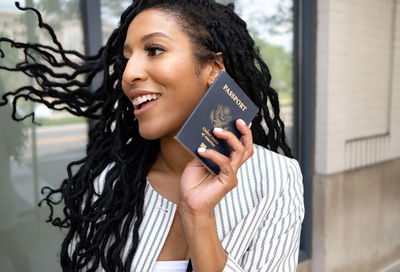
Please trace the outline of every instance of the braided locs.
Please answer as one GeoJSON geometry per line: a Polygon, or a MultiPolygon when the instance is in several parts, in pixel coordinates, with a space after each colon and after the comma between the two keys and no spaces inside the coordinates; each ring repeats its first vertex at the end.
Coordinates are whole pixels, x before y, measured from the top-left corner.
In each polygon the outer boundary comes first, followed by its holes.
{"type": "Polygon", "coordinates": [[[37,16],[40,28],[45,29],[51,36],[53,46],[37,44],[20,43],[6,38],[0,38],[0,43],[8,43],[24,52],[25,59],[12,68],[0,66],[4,70],[21,72],[35,79],[37,86],[24,86],[3,95],[0,105],[6,105],[11,96],[13,108],[12,119],[19,120],[34,116],[33,112],[20,118],[16,114],[18,100],[25,99],[42,103],[53,110],[66,110],[75,115],[97,120],[90,132],[91,141],[87,148],[87,154],[83,159],[70,163],[67,168],[68,176],[57,190],[46,186],[41,190],[46,196],[40,203],[46,202],[50,208],[49,221],[56,226],[68,228],[68,232],[63,242],[61,252],[61,264],[64,271],[79,271],[83,266],[94,272],[100,265],[107,271],[129,271],[138,243],[138,230],[143,218],[142,214],[147,174],[155,160],[159,149],[159,141],[144,140],[139,134],[138,125],[134,118],[132,105],[122,92],[121,79],[126,64],[122,55],[122,50],[129,24],[137,14],[146,9],[156,8],[168,12],[181,24],[183,30],[192,41],[194,54],[200,65],[221,51],[226,70],[259,108],[259,113],[251,124],[254,142],[274,151],[282,150],[286,156],[292,156],[285,138],[284,125],[280,117],[279,105],[277,93],[270,87],[271,77],[267,65],[262,61],[246,28],[246,24],[233,12],[233,5],[224,6],[211,0],[143,0],[134,2],[121,14],[120,26],[112,33],[105,46],[94,56],[86,57],[75,51],[65,50],[58,40],[52,28],[43,22],[40,14],[36,9],[17,7],[22,10],[32,10],[37,16]],[[96,74],[102,76],[101,84],[93,93],[88,90],[96,74]],[[65,205],[63,217],[54,217],[53,207],[61,202],[65,205]],[[96,179],[104,173],[104,188],[100,191],[95,188],[96,179]],[[133,225],[133,237],[131,245],[126,245],[130,232],[131,225],[133,225]],[[130,247],[127,257],[122,257],[125,247],[130,247]],[[58,72],[64,68],[73,73],[58,72]],[[53,200],[56,195],[62,196],[57,200],[53,200]],[[268,101],[272,106],[271,112],[268,106],[268,101]],[[72,168],[78,168],[75,174],[72,168]],[[268,129],[266,134],[263,124],[268,129]],[[77,79],[84,75],[85,79],[77,79]]]}

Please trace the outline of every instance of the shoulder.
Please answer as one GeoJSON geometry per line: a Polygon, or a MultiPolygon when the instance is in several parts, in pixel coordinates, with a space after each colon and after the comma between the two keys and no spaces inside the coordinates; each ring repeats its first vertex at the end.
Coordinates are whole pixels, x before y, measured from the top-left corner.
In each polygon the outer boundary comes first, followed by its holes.
{"type": "Polygon", "coordinates": [[[256,196],[262,198],[267,195],[270,197],[277,197],[290,182],[302,183],[302,177],[299,165],[296,160],[285,156],[267,149],[261,146],[254,144],[254,153],[242,166],[239,170],[238,175],[239,183],[242,183],[250,185],[252,193],[258,195],[256,196]]]}
{"type": "Polygon", "coordinates": [[[217,232],[221,240],[222,245],[229,256],[227,266],[238,267],[237,271],[287,271],[287,267],[293,266],[297,263],[301,225],[304,215],[303,189],[301,172],[297,161],[254,144],[254,155],[238,170],[238,185],[219,207],[220,211],[217,218],[217,232]]]}
{"type": "MultiPolygon", "coordinates": [[[[301,208],[303,190],[302,177],[300,169],[296,160],[277,153],[258,145],[254,145],[254,154],[242,165],[237,174],[238,181],[238,185],[231,191],[219,202],[214,210],[217,226],[217,232],[220,239],[225,237],[235,229],[243,222],[243,224],[258,225],[270,215],[275,218],[282,211],[275,211],[282,201],[292,208],[295,206],[301,208]],[[253,220],[255,215],[260,220],[253,220]]],[[[248,225],[246,228],[251,229],[248,225]]]]}

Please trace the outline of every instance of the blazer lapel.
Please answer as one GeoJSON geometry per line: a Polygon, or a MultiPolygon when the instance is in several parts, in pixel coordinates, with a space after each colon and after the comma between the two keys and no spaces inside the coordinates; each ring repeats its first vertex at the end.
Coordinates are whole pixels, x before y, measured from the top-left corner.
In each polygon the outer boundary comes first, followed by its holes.
{"type": "MultiPolygon", "coordinates": [[[[155,191],[151,186],[149,182],[147,182],[147,186],[145,191],[144,208],[144,215],[143,220],[139,229],[139,238],[138,247],[132,263],[130,271],[151,271],[163,246],[170,229],[176,210],[176,204],[173,203],[164,198],[155,191]]],[[[127,249],[126,255],[129,251],[127,249]]]]}

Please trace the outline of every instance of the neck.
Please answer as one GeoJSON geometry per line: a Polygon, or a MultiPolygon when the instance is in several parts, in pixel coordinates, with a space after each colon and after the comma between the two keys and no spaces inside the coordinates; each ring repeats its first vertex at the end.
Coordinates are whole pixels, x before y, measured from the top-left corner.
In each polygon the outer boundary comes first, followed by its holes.
{"type": "Polygon", "coordinates": [[[180,177],[186,166],[188,162],[192,160],[194,156],[173,137],[167,137],[160,139],[160,150],[156,162],[157,168],[166,173],[175,175],[176,177],[180,177]]]}

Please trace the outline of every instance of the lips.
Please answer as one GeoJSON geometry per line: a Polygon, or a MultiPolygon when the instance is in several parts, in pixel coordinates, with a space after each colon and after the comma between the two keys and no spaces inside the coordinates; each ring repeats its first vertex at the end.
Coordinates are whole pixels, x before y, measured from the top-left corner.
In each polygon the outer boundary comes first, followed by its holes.
{"type": "Polygon", "coordinates": [[[157,93],[153,93],[145,91],[141,91],[139,90],[134,92],[132,96],[131,101],[134,107],[134,114],[137,118],[138,117],[146,111],[151,108],[158,102],[161,95],[161,94],[157,93]]]}
{"type": "Polygon", "coordinates": [[[135,109],[139,109],[143,106],[142,105],[150,101],[152,101],[157,99],[162,95],[153,93],[151,94],[145,94],[137,96],[132,99],[132,102],[135,108],[135,109]]]}

